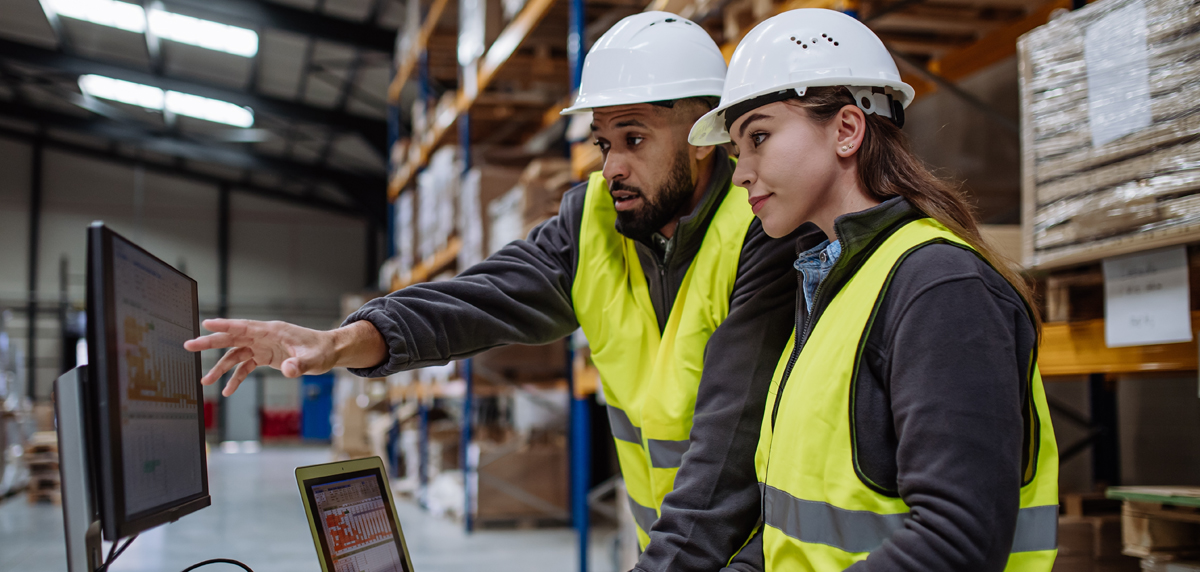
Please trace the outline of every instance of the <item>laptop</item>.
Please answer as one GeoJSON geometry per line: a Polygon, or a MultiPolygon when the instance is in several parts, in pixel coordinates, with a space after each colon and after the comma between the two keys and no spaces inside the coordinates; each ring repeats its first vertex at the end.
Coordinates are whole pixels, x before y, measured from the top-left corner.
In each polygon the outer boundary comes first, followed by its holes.
{"type": "Polygon", "coordinates": [[[382,461],[378,456],[360,459],[296,468],[296,476],[323,572],[413,572],[411,562],[395,509],[386,472],[382,461]]]}

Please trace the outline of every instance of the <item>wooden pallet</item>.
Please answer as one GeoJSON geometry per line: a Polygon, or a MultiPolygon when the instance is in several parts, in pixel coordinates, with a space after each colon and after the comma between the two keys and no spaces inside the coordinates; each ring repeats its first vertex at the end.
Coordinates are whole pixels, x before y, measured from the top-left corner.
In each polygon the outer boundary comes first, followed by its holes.
{"type": "Polygon", "coordinates": [[[27,497],[30,504],[44,503],[51,503],[57,505],[62,505],[62,498],[61,491],[56,490],[50,491],[37,491],[29,490],[27,493],[27,497]]]}
{"type": "Polygon", "coordinates": [[[31,455],[52,454],[57,458],[58,450],[58,445],[57,434],[52,431],[40,431],[33,434],[25,448],[25,453],[31,455]]]}
{"type": "Polygon", "coordinates": [[[1079,517],[1094,516],[1119,515],[1122,509],[1121,500],[1107,498],[1104,493],[1067,493],[1060,496],[1060,509],[1063,516],[1079,517]]]}
{"type": "Polygon", "coordinates": [[[1185,554],[1200,553],[1200,489],[1180,487],[1119,487],[1110,489],[1108,496],[1123,500],[1122,527],[1123,553],[1130,556],[1145,558],[1166,554],[1185,554]]]}

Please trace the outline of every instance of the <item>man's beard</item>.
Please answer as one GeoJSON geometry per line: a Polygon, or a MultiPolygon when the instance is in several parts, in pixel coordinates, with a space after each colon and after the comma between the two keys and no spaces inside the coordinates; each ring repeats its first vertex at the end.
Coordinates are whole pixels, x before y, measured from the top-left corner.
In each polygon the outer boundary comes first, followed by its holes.
{"type": "Polygon", "coordinates": [[[677,156],[666,182],[652,197],[645,194],[640,188],[627,185],[619,181],[613,182],[609,191],[621,190],[636,193],[643,201],[643,207],[630,211],[617,211],[616,230],[628,238],[641,241],[645,240],[661,229],[686,207],[694,193],[695,187],[691,179],[691,172],[688,154],[685,150],[677,156]]]}

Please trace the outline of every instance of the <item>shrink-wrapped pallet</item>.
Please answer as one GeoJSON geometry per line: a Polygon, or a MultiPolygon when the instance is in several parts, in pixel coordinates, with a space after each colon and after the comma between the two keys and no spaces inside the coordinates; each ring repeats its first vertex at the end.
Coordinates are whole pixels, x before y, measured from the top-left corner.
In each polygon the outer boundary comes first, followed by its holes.
{"type": "Polygon", "coordinates": [[[457,158],[457,149],[453,146],[443,146],[431,156],[428,166],[417,177],[417,208],[418,246],[417,251],[418,261],[428,259],[447,247],[450,237],[454,234],[456,221],[455,208],[457,201],[461,164],[457,158]]]}
{"type": "Polygon", "coordinates": [[[396,199],[393,206],[395,210],[394,245],[398,277],[401,282],[407,283],[410,277],[411,271],[417,261],[414,237],[414,191],[403,191],[396,199]]]}
{"type": "Polygon", "coordinates": [[[1200,240],[1200,65],[1200,4],[1175,0],[1103,0],[1063,16],[1023,36],[1018,42],[1021,112],[1024,261],[1029,268],[1051,268],[1089,262],[1124,253],[1200,240]]]}

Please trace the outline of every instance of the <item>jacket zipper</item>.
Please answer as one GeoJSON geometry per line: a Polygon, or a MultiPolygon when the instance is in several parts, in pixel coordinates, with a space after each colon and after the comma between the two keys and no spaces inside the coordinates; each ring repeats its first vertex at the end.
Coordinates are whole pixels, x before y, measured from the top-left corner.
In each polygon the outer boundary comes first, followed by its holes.
{"type": "Polygon", "coordinates": [[[667,274],[673,250],[672,245],[674,240],[669,240],[664,249],[661,266],[659,264],[659,271],[660,287],[663,294],[663,300],[665,312],[668,321],[674,305],[677,293],[673,294],[669,287],[667,274]]]}
{"type": "Polygon", "coordinates": [[[781,379],[773,406],[771,417],[771,427],[774,431],[775,423],[784,389],[796,362],[810,334],[815,318],[823,309],[821,305],[822,299],[820,295],[826,282],[822,280],[818,285],[814,295],[813,311],[808,313],[803,323],[803,329],[801,329],[800,310],[800,304],[804,303],[803,280],[803,273],[797,269],[798,288],[796,316],[796,341],[781,379]]]}

